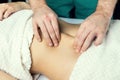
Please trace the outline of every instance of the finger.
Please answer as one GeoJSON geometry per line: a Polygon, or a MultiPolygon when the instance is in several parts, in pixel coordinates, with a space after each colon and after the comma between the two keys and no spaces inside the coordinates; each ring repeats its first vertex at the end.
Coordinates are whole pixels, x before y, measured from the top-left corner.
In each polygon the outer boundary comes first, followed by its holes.
{"type": "Polygon", "coordinates": [[[1,22],[3,18],[3,14],[0,10],[0,20],[1,22]]]}
{"type": "Polygon", "coordinates": [[[5,11],[7,10],[5,9],[0,9],[0,20],[3,20],[3,16],[5,11]]]}
{"type": "Polygon", "coordinates": [[[82,30],[84,31],[80,34],[79,33],[77,38],[78,38],[77,44],[77,48],[76,48],[79,53],[82,46],[84,43],[84,42],[89,34],[89,30],[84,30],[86,31],[82,30]]]}
{"type": "Polygon", "coordinates": [[[101,44],[103,41],[103,39],[105,35],[104,33],[98,33],[96,37],[96,39],[94,43],[96,46],[101,44]]]}
{"type": "Polygon", "coordinates": [[[36,23],[33,21],[33,31],[35,36],[38,41],[42,41],[38,31],[38,27],[36,23]]]}
{"type": "Polygon", "coordinates": [[[83,32],[84,30],[85,29],[80,27],[75,38],[74,45],[73,45],[76,50],[77,46],[78,43],[77,43],[79,40],[79,35],[80,37],[83,32]]]}
{"type": "Polygon", "coordinates": [[[8,18],[14,11],[10,9],[7,9],[6,12],[5,12],[3,17],[6,18],[8,18]]]}
{"type": "Polygon", "coordinates": [[[87,50],[90,45],[91,45],[93,40],[94,40],[95,36],[95,33],[91,32],[86,39],[82,47],[80,52],[83,52],[87,50]]]}
{"type": "Polygon", "coordinates": [[[52,41],[54,45],[54,46],[58,46],[58,41],[56,35],[52,26],[49,19],[46,19],[44,22],[48,32],[52,41]]]}
{"type": "Polygon", "coordinates": [[[79,41],[78,38],[75,38],[74,47],[76,52],[79,53],[80,51],[80,47],[82,47],[78,45],[79,41]]]}
{"type": "Polygon", "coordinates": [[[48,44],[49,46],[53,46],[53,44],[49,34],[46,27],[44,22],[40,21],[42,22],[39,22],[39,25],[42,32],[43,36],[48,44]]]}
{"type": "Polygon", "coordinates": [[[74,50],[75,49],[77,48],[77,39],[79,38],[75,38],[73,46],[74,50]]]}
{"type": "Polygon", "coordinates": [[[4,2],[2,5],[1,3],[0,12],[0,20],[3,20],[4,18],[4,14],[7,10],[8,8],[8,4],[7,6],[4,2]]]}
{"type": "Polygon", "coordinates": [[[51,23],[52,25],[55,33],[58,40],[59,42],[60,40],[60,35],[58,23],[57,19],[53,16],[51,16],[51,20],[52,18],[51,23]]]}

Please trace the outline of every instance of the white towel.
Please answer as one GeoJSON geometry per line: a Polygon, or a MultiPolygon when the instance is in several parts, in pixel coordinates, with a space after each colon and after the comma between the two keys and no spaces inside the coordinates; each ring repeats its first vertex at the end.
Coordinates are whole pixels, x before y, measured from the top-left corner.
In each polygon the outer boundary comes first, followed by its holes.
{"type": "Polygon", "coordinates": [[[118,20],[114,20],[116,21],[112,21],[110,25],[110,28],[105,39],[101,45],[97,46],[92,45],[90,48],[79,57],[76,64],[70,77],[70,80],[120,80],[120,21],[118,20]]]}
{"type": "Polygon", "coordinates": [[[0,22],[0,70],[2,70],[8,73],[12,76],[13,76],[18,79],[21,80],[32,80],[32,77],[29,71],[31,66],[31,61],[29,47],[32,40],[33,35],[31,19],[32,11],[27,10],[23,10],[21,11],[20,11],[12,15],[8,18],[0,22]]]}

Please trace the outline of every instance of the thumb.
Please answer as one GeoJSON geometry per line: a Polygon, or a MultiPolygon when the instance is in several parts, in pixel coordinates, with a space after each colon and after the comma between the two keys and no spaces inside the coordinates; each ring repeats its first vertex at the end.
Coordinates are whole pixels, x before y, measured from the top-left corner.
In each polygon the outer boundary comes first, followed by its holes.
{"type": "Polygon", "coordinates": [[[39,31],[38,28],[37,24],[33,21],[32,24],[33,22],[33,30],[35,37],[38,41],[41,41],[41,38],[39,33],[40,29],[39,31]]]}

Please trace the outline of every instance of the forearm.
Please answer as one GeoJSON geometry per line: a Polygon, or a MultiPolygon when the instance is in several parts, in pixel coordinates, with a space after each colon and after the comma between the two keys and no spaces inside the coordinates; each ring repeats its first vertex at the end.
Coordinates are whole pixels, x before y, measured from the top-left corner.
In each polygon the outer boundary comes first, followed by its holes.
{"type": "Polygon", "coordinates": [[[0,80],[17,80],[6,73],[2,71],[0,71],[0,80]]]}
{"type": "Polygon", "coordinates": [[[47,5],[46,2],[46,0],[29,0],[30,5],[33,11],[35,10],[33,9],[39,8],[45,5],[47,5]]]}
{"type": "Polygon", "coordinates": [[[21,6],[23,10],[24,9],[31,9],[29,3],[23,2],[13,2],[21,6]]]}
{"type": "Polygon", "coordinates": [[[109,19],[111,19],[112,16],[114,11],[115,6],[117,2],[117,0],[98,0],[98,4],[96,10],[96,12],[98,12],[102,14],[103,14],[103,16],[109,19]]]}

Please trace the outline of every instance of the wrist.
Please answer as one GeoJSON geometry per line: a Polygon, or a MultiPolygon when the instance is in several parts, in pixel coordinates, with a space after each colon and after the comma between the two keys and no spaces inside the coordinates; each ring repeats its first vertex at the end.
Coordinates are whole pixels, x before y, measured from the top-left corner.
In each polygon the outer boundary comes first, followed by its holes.
{"type": "Polygon", "coordinates": [[[33,0],[35,1],[31,0],[30,1],[30,5],[33,11],[45,6],[47,6],[46,1],[44,0],[33,0]]]}
{"type": "Polygon", "coordinates": [[[32,7],[31,7],[33,11],[34,12],[35,12],[40,9],[47,7],[49,6],[46,4],[40,4],[40,5],[32,7]]]}
{"type": "Polygon", "coordinates": [[[105,7],[97,7],[96,11],[94,12],[102,16],[106,19],[111,19],[113,14],[113,11],[107,11],[103,8],[105,7]]]}
{"type": "Polygon", "coordinates": [[[21,8],[24,9],[30,9],[30,5],[28,3],[22,2],[15,2],[19,5],[20,3],[21,8]]]}
{"type": "Polygon", "coordinates": [[[114,11],[115,6],[117,2],[117,0],[98,0],[98,4],[96,10],[96,12],[100,13],[104,16],[109,19],[111,19],[112,16],[114,11]]]}

